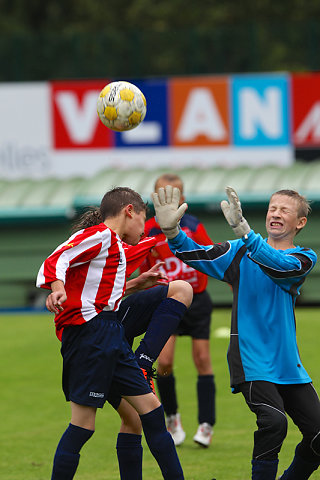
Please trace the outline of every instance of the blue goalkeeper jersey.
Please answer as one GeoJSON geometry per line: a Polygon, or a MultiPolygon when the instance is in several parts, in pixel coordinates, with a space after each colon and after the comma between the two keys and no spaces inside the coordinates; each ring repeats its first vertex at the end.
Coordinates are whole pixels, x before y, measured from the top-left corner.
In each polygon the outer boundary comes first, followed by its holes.
{"type": "Polygon", "coordinates": [[[279,384],[298,384],[312,382],[301,362],[296,339],[296,326],[294,310],[295,301],[305,277],[315,265],[317,258],[315,252],[310,249],[299,247],[283,250],[275,250],[258,234],[251,230],[247,238],[206,246],[199,245],[192,240],[182,231],[173,239],[167,241],[173,253],[184,262],[210,276],[228,283],[233,287],[233,300],[230,341],[227,356],[233,392],[237,392],[237,385],[245,381],[263,380],[279,384]]]}

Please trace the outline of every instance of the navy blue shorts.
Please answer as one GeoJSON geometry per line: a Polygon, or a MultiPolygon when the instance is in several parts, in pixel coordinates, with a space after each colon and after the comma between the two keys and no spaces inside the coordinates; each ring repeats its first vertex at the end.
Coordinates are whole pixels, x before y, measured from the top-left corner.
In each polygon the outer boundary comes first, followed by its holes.
{"type": "Polygon", "coordinates": [[[65,328],[63,332],[61,352],[63,357],[63,390],[67,401],[72,401],[81,405],[102,408],[110,392],[114,390],[121,396],[135,396],[150,393],[151,391],[137,363],[134,355],[124,335],[124,329],[119,320],[116,312],[102,312],[87,323],[77,326],[70,326],[65,328]]]}
{"type": "MultiPolygon", "coordinates": [[[[137,292],[125,298],[121,304],[118,313],[118,318],[124,328],[126,337],[130,346],[132,346],[134,338],[145,333],[151,320],[153,313],[162,301],[167,297],[168,289],[168,285],[157,286],[147,290],[137,292]]],[[[116,410],[118,408],[121,400],[121,393],[114,387],[109,393],[107,400],[116,410]]]]}
{"type": "Polygon", "coordinates": [[[168,290],[168,285],[160,285],[147,290],[137,292],[127,297],[121,302],[117,317],[124,327],[126,337],[131,347],[132,346],[134,338],[145,333],[155,310],[167,296],[168,290]]]}
{"type": "Polygon", "coordinates": [[[195,339],[204,339],[208,340],[210,336],[211,317],[213,306],[209,293],[206,290],[200,293],[194,294],[192,303],[184,315],[175,333],[176,335],[183,336],[189,336],[195,339]]]}

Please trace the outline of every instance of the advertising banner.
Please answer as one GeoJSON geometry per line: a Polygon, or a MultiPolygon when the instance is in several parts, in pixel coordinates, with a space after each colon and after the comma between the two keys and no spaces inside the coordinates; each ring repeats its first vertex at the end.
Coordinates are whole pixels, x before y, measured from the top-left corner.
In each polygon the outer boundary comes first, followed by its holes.
{"type": "Polygon", "coordinates": [[[320,136],[317,117],[320,113],[319,84],[319,75],[297,76],[292,77],[288,74],[216,76],[143,80],[134,82],[143,92],[147,100],[147,114],[143,123],[131,131],[119,133],[111,131],[100,122],[96,109],[99,92],[112,79],[29,83],[4,83],[0,85],[1,118],[0,139],[0,174],[3,179],[91,176],[106,168],[124,169],[141,168],[149,169],[160,168],[180,169],[186,167],[208,168],[218,166],[231,168],[246,165],[257,167],[268,164],[287,166],[294,162],[294,148],[298,145],[320,145],[320,136]],[[302,99],[301,90],[306,93],[302,99]]]}

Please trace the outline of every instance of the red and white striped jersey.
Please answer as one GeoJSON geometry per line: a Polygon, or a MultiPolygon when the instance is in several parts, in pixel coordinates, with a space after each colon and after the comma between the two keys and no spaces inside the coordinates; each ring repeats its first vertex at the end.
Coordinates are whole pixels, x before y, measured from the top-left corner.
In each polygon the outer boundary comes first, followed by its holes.
{"type": "Polygon", "coordinates": [[[129,278],[133,272],[139,268],[141,264],[149,253],[151,249],[155,246],[157,241],[154,237],[145,237],[136,245],[129,245],[123,242],[122,244],[125,252],[127,265],[127,269],[126,274],[127,278],[129,278]]]}
{"type": "Polygon", "coordinates": [[[103,223],[81,230],[72,235],[67,241],[60,245],[56,249],[43,263],[38,274],[36,283],[37,287],[51,289],[51,283],[56,280],[64,282],[67,298],[63,305],[64,310],[55,316],[56,335],[61,341],[63,328],[69,325],[80,325],[90,320],[103,310],[117,311],[125,290],[126,280],[139,265],[155,243],[155,238],[145,238],[135,246],[130,246],[122,243],[120,237],[103,223]]]}
{"type": "Polygon", "coordinates": [[[78,325],[90,320],[103,310],[117,311],[119,307],[119,303],[124,293],[126,281],[126,259],[121,240],[117,234],[110,229],[104,223],[78,231],[56,249],[43,263],[38,274],[36,286],[50,289],[53,281],[60,280],[64,283],[67,297],[66,301],[63,305],[64,310],[55,316],[55,320],[57,336],[61,339],[63,326],[72,325],[78,325]]]}

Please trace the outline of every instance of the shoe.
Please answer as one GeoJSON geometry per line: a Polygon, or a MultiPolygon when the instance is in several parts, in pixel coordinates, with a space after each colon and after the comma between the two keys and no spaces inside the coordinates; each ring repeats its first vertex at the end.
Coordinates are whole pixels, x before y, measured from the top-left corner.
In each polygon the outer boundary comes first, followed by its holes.
{"type": "Polygon", "coordinates": [[[156,371],[153,367],[151,370],[147,370],[143,368],[141,368],[143,374],[148,384],[151,389],[153,394],[156,395],[156,393],[153,379],[155,378],[155,373],[156,371]]]}
{"type": "Polygon", "coordinates": [[[167,429],[171,435],[173,439],[175,446],[179,446],[180,445],[184,442],[186,435],[185,431],[184,431],[181,423],[180,414],[179,413],[175,414],[174,414],[167,417],[167,429]]]}
{"type": "Polygon", "coordinates": [[[194,441],[203,447],[208,447],[210,444],[212,439],[213,431],[213,430],[212,426],[208,423],[204,423],[200,424],[196,433],[194,437],[193,438],[194,441]]]}

